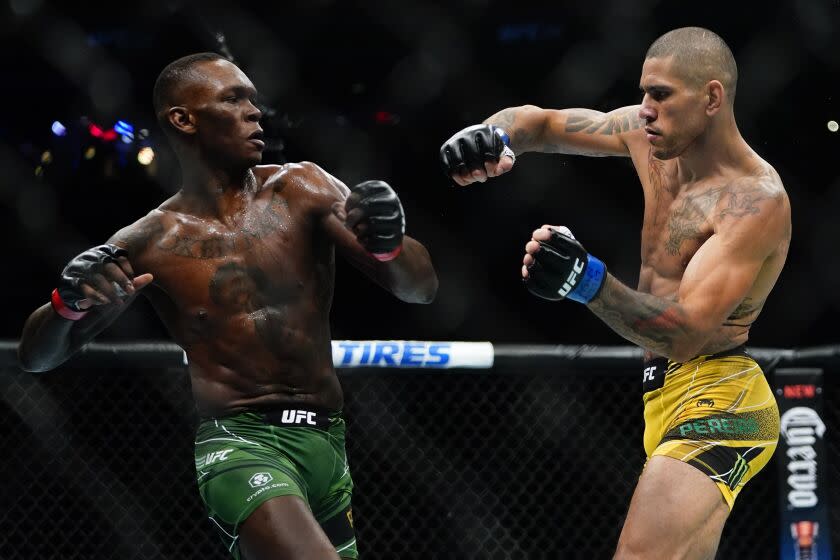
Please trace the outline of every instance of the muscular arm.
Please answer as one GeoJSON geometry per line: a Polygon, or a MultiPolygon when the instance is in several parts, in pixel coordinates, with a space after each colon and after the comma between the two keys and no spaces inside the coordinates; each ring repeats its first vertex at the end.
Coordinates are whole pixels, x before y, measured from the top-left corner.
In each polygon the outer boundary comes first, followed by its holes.
{"type": "MultiPolygon", "coordinates": [[[[99,302],[89,309],[87,315],[77,321],[68,320],[57,314],[49,302],[34,311],[27,320],[24,326],[18,348],[18,357],[21,368],[27,371],[36,372],[48,371],[58,366],[68,359],[77,351],[110,325],[128,306],[135,299],[137,292],[123,299],[113,296],[110,303],[99,302]]],[[[147,217],[115,234],[108,242],[128,249],[130,258],[143,250],[154,225],[147,217]]],[[[149,282],[143,277],[143,287],[149,282]]]]}
{"type": "Polygon", "coordinates": [[[790,217],[787,199],[782,191],[760,187],[745,195],[739,191],[741,209],[733,208],[736,194],[723,208],[719,208],[719,224],[717,230],[694,255],[684,274],[676,299],[671,300],[632,290],[609,274],[599,295],[587,305],[591,310],[621,336],[647,349],[677,361],[686,361],[696,356],[720,326],[731,316],[755,283],[765,261],[774,251],[786,250],[790,229],[790,217]]]}
{"type": "Polygon", "coordinates": [[[402,251],[395,259],[385,262],[381,262],[368,253],[355,236],[345,225],[344,204],[349,194],[348,186],[313,163],[303,163],[311,179],[325,197],[322,212],[321,224],[330,240],[334,243],[338,253],[369,278],[401,300],[410,303],[432,303],[437,291],[438,280],[427,249],[418,241],[406,235],[403,239],[402,251]]]}
{"type": "Polygon", "coordinates": [[[544,109],[531,105],[517,107],[504,109],[485,120],[486,124],[499,126],[507,132],[511,140],[511,147],[517,154],[530,151],[585,155],[592,156],[629,156],[626,135],[642,128],[642,123],[638,117],[639,106],[628,106],[606,113],[578,108],[558,110],[544,109]]]}
{"type": "Polygon", "coordinates": [[[372,280],[401,300],[410,303],[431,303],[436,295],[438,280],[427,249],[418,241],[408,236],[403,237],[403,248],[398,257],[390,261],[380,262],[364,250],[355,237],[335,215],[325,217],[325,227],[336,245],[336,250],[356,268],[372,280]]]}

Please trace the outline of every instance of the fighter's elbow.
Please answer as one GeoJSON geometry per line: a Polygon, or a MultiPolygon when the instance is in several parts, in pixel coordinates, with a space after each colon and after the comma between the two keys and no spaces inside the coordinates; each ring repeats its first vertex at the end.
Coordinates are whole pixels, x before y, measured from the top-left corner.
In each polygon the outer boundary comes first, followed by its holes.
{"type": "Polygon", "coordinates": [[[17,351],[17,357],[18,367],[25,372],[34,373],[40,373],[48,371],[52,369],[51,365],[40,359],[33,353],[26,350],[22,344],[19,344],[17,351]]]}
{"type": "Polygon", "coordinates": [[[433,302],[436,296],[438,288],[438,280],[436,276],[427,279],[421,284],[413,286],[407,290],[395,291],[395,295],[402,301],[407,303],[422,304],[429,304],[433,302]]]}
{"type": "Polygon", "coordinates": [[[711,334],[699,329],[685,329],[676,337],[672,340],[666,356],[671,360],[677,362],[686,362],[691,360],[700,354],[710,335],[711,334]]]}

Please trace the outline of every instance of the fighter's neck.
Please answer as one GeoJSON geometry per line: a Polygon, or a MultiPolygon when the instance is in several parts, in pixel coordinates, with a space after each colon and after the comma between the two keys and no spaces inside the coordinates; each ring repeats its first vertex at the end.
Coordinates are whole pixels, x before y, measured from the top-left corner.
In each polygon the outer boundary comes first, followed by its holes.
{"type": "Polygon", "coordinates": [[[729,170],[748,166],[752,151],[741,135],[733,120],[718,126],[712,127],[696,138],[688,148],[676,158],[677,166],[681,182],[688,183],[719,175],[724,175],[729,170]]]}
{"type": "Polygon", "coordinates": [[[207,213],[221,218],[233,214],[251,197],[259,190],[259,182],[252,168],[235,171],[231,171],[216,169],[209,169],[202,167],[182,167],[183,181],[181,192],[184,199],[190,203],[196,213],[207,213]]]}

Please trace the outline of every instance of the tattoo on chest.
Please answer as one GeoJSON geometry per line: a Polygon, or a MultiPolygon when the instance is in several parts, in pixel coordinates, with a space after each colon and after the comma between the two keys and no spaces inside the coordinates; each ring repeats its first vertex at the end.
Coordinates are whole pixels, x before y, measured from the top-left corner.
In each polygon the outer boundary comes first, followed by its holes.
{"type": "Polygon", "coordinates": [[[680,204],[671,211],[668,225],[669,237],[666,243],[666,251],[672,255],[679,255],[681,246],[684,241],[692,239],[702,239],[704,230],[710,229],[712,220],[727,217],[739,218],[759,213],[757,202],[769,197],[765,189],[757,188],[736,188],[729,184],[722,187],[709,188],[699,193],[686,195],[680,204]]]}
{"type": "Polygon", "coordinates": [[[209,290],[210,298],[216,305],[235,312],[244,312],[249,313],[264,306],[261,295],[265,293],[268,283],[266,276],[260,269],[253,267],[246,267],[236,263],[227,263],[217,268],[209,283],[209,290]]]}
{"type": "Polygon", "coordinates": [[[276,192],[274,192],[270,202],[255,212],[253,217],[249,217],[243,224],[240,231],[243,235],[259,238],[281,229],[287,226],[289,211],[288,202],[276,192]]]}
{"type": "Polygon", "coordinates": [[[685,197],[682,205],[672,211],[668,222],[669,235],[666,245],[666,252],[671,255],[679,255],[681,246],[684,241],[700,237],[701,228],[706,222],[714,202],[710,202],[709,192],[698,195],[685,197]]]}
{"type": "MultiPolygon", "coordinates": [[[[664,193],[667,184],[664,172],[664,162],[654,157],[651,149],[648,158],[649,179],[654,195],[655,204],[654,209],[654,217],[653,226],[658,225],[661,205],[663,204],[664,193]]],[[[669,188],[669,193],[672,199],[675,194],[669,188]]]]}
{"type": "Polygon", "coordinates": [[[273,193],[272,198],[264,207],[253,209],[236,231],[224,234],[198,235],[193,235],[177,231],[161,239],[156,245],[159,249],[176,255],[198,259],[210,259],[221,258],[231,254],[245,252],[251,249],[257,241],[288,226],[288,202],[277,194],[273,193]]]}
{"type": "Polygon", "coordinates": [[[233,237],[223,236],[218,235],[204,238],[198,238],[182,234],[167,236],[158,243],[158,248],[176,255],[200,259],[207,259],[220,258],[236,250],[237,244],[233,237]]]}

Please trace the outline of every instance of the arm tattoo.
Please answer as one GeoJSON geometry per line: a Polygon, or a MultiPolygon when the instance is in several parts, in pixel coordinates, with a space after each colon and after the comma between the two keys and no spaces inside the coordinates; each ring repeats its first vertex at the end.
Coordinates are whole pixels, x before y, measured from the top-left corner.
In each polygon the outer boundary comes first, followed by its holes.
{"type": "Polygon", "coordinates": [[[675,302],[651,295],[635,291],[626,286],[609,274],[599,296],[588,304],[591,311],[622,337],[644,348],[667,356],[676,340],[686,336],[684,308],[675,302]]]}
{"type": "Polygon", "coordinates": [[[497,126],[503,129],[507,132],[510,132],[516,116],[516,109],[512,108],[508,108],[503,110],[489,118],[484,123],[497,126]]]}
{"type": "Polygon", "coordinates": [[[595,134],[610,135],[622,133],[641,128],[642,124],[634,107],[617,113],[593,115],[594,114],[574,114],[569,116],[566,122],[565,131],[571,133],[581,132],[587,134],[595,134]]]}
{"type": "MultiPolygon", "coordinates": [[[[502,128],[509,136],[512,149],[517,152],[524,151],[530,151],[536,148],[542,134],[542,130],[529,130],[520,126],[515,125],[518,109],[516,108],[509,108],[503,110],[487,119],[485,123],[502,128]]],[[[551,151],[548,149],[543,149],[539,151],[551,151]]]]}
{"type": "Polygon", "coordinates": [[[751,322],[744,324],[730,322],[733,321],[738,321],[748,317],[753,314],[759,312],[762,308],[766,300],[756,300],[746,297],[731,314],[723,324],[725,326],[735,326],[748,327],[753,323],[751,322]]]}
{"type": "Polygon", "coordinates": [[[153,217],[148,220],[143,220],[139,222],[134,226],[130,226],[119,232],[114,236],[113,241],[125,247],[128,251],[130,256],[134,256],[143,251],[153,239],[158,238],[163,231],[163,226],[159,217],[153,217]]]}

